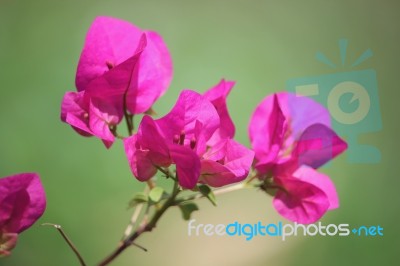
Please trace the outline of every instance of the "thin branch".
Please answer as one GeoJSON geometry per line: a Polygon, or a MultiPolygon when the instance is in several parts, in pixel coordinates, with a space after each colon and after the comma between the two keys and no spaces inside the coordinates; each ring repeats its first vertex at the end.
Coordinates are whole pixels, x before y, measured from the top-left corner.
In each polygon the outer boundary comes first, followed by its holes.
{"type": "Polygon", "coordinates": [[[173,191],[171,195],[159,210],[156,211],[153,216],[149,222],[147,222],[147,219],[144,219],[142,223],[135,232],[134,232],[126,239],[121,243],[119,245],[109,256],[99,263],[99,266],[103,266],[107,265],[113,261],[117,257],[128,247],[133,244],[136,239],[143,233],[152,231],[156,227],[157,223],[162,216],[170,207],[174,206],[175,198],[180,193],[179,187],[177,182],[174,182],[174,186],[173,191]]]}
{"type": "Polygon", "coordinates": [[[134,128],[133,119],[133,115],[128,113],[128,112],[125,108],[124,110],[124,114],[126,122],[128,133],[129,136],[132,136],[133,134],[134,128]]]}
{"type": "Polygon", "coordinates": [[[148,179],[150,180],[146,180],[148,181],[146,182],[150,190],[152,190],[155,186],[156,188],[156,186],[155,182],[151,179],[148,179]]]}
{"type": "Polygon", "coordinates": [[[126,138],[125,137],[121,135],[118,134],[117,130],[117,126],[113,125],[114,126],[109,126],[109,128],[111,132],[114,136],[114,137],[122,140],[126,138]]]}
{"type": "Polygon", "coordinates": [[[155,166],[156,168],[166,176],[167,176],[167,178],[173,177],[172,176],[168,168],[166,169],[163,168],[158,166],[155,166]]]}
{"type": "MultiPolygon", "coordinates": [[[[130,222],[124,232],[124,234],[121,240],[122,241],[126,239],[132,232],[136,224],[142,210],[144,204],[138,204],[134,211],[130,220],[130,222]]],[[[149,189],[148,185],[146,185],[143,191],[143,193],[147,194],[149,190],[149,189]]]]}
{"type": "MultiPolygon", "coordinates": [[[[239,183],[234,185],[225,187],[219,189],[215,189],[212,191],[214,194],[215,195],[220,195],[235,191],[243,189],[249,186],[248,185],[247,183],[239,183]]],[[[180,203],[187,201],[195,200],[203,198],[207,197],[206,196],[200,193],[198,193],[196,194],[180,198],[175,201],[175,205],[177,205],[180,203]]]]}
{"type": "Polygon", "coordinates": [[[86,264],[83,259],[83,258],[75,246],[62,229],[61,225],[54,224],[50,223],[43,223],[42,226],[52,226],[57,229],[63,238],[64,239],[75,254],[77,257],[81,265],[82,266],[86,266],[86,264]]]}
{"type": "Polygon", "coordinates": [[[134,243],[130,244],[137,247],[139,247],[137,248],[144,250],[142,251],[148,252],[148,250],[142,246],[138,244],[134,243]]]}
{"type": "Polygon", "coordinates": [[[143,208],[143,205],[145,204],[138,204],[138,206],[136,207],[134,212],[130,220],[130,222],[125,230],[124,234],[121,240],[122,241],[130,235],[132,231],[136,224],[138,218],[143,208]]]}

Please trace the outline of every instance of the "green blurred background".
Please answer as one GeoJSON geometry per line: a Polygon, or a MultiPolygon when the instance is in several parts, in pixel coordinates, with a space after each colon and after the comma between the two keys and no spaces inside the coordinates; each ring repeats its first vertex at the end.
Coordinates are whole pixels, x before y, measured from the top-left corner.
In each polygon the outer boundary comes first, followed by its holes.
{"type": "MultiPolygon", "coordinates": [[[[348,58],[351,62],[369,47],[375,55],[355,69],[375,69],[377,73],[383,130],[361,136],[360,141],[376,146],[383,155],[379,164],[348,164],[345,154],[323,171],[329,174],[337,186],[341,202],[340,208],[327,214],[322,223],[349,223],[353,225],[381,225],[384,229],[384,237],[293,237],[284,242],[272,237],[258,237],[249,242],[239,237],[188,237],[186,224],[177,209],[169,211],[155,231],[140,238],[138,242],[149,249],[148,253],[132,247],[115,261],[115,265],[397,265],[398,251],[399,188],[398,139],[398,97],[400,21],[400,5],[395,1],[196,1],[75,1],[34,1],[0,0],[0,122],[0,177],[27,170],[40,172],[46,190],[48,203],[46,213],[35,226],[21,235],[19,242],[11,257],[0,260],[0,265],[78,265],[76,259],[56,231],[51,228],[38,226],[42,221],[61,224],[91,266],[100,260],[114,248],[130,217],[132,211],[126,209],[127,203],[135,192],[144,187],[131,176],[120,141],[107,151],[98,139],[81,137],[59,119],[60,102],[65,92],[74,89],[75,70],[86,32],[95,16],[106,15],[128,20],[142,28],[152,29],[161,33],[169,47],[174,63],[174,78],[169,91],[154,107],[161,116],[173,106],[180,89],[187,88],[203,91],[215,84],[223,77],[238,81],[229,98],[229,108],[237,127],[237,139],[247,145],[247,124],[251,113],[257,103],[267,94],[284,89],[286,80],[297,77],[312,76],[352,70],[348,67],[333,70],[314,59],[316,51],[322,51],[335,61],[339,62],[338,40],[346,37],[349,41],[348,58]]],[[[218,209],[204,201],[200,202],[201,211],[193,214],[198,223],[227,223],[237,220],[243,222],[274,222],[282,220],[272,208],[271,199],[259,192],[244,191],[220,196],[218,209]]]]}

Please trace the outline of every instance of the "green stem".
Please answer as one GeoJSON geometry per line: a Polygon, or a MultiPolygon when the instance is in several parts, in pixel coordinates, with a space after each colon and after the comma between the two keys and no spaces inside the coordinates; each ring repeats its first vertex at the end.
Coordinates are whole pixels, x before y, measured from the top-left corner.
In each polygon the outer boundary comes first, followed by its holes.
{"type": "MultiPolygon", "coordinates": [[[[235,191],[243,189],[249,187],[247,183],[239,183],[234,185],[221,188],[213,190],[214,195],[220,195],[235,191]]],[[[180,198],[175,201],[175,205],[177,205],[180,203],[188,201],[200,199],[206,197],[206,196],[200,193],[199,193],[197,194],[196,194],[185,197],[180,198]]]]}
{"type": "Polygon", "coordinates": [[[159,220],[163,215],[170,207],[174,206],[175,200],[180,191],[177,182],[175,182],[173,190],[171,195],[163,205],[160,209],[155,212],[152,218],[149,222],[144,221],[132,234],[120,243],[120,244],[111,254],[98,264],[99,266],[103,266],[107,265],[113,261],[117,257],[127,248],[132,245],[133,245],[135,240],[144,233],[152,231],[156,226],[159,220]]]}
{"type": "MultiPolygon", "coordinates": [[[[121,240],[122,241],[129,236],[136,225],[139,217],[142,212],[142,211],[144,204],[138,204],[135,209],[130,220],[130,222],[125,230],[124,234],[121,240]]],[[[146,184],[143,193],[146,194],[148,193],[150,189],[148,184],[146,184]]]]}
{"type": "Polygon", "coordinates": [[[122,140],[124,139],[124,137],[118,134],[117,130],[117,126],[109,126],[110,130],[114,136],[115,137],[122,140]]]}
{"type": "Polygon", "coordinates": [[[133,115],[128,113],[127,109],[125,107],[124,110],[124,115],[126,122],[128,131],[128,135],[131,136],[133,135],[134,128],[133,119],[133,115]]]}

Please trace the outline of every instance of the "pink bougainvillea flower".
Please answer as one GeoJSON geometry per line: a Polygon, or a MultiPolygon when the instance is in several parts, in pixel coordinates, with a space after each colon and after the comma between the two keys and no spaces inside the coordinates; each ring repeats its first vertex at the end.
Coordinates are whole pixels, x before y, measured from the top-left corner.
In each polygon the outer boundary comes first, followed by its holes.
{"type": "Polygon", "coordinates": [[[347,148],[347,144],[330,128],[330,117],[328,111],[321,105],[306,97],[301,97],[288,93],[278,93],[264,99],[255,110],[251,119],[249,129],[250,140],[255,151],[255,167],[261,179],[273,177],[274,186],[279,188],[273,203],[278,212],[287,219],[301,223],[312,223],[321,218],[327,211],[338,207],[338,200],[335,188],[328,176],[318,173],[315,169],[321,166],[341,153],[347,148]]]}
{"type": "Polygon", "coordinates": [[[127,60],[116,66],[102,75],[91,80],[87,85],[85,90],[80,92],[67,92],[64,97],[61,109],[61,120],[69,124],[80,134],[84,136],[95,136],[99,138],[103,141],[108,149],[114,141],[114,136],[109,128],[119,124],[123,117],[126,97],[128,92],[137,88],[137,67],[138,61],[142,53],[146,46],[146,37],[143,35],[135,54],[127,60]]]}
{"type": "Polygon", "coordinates": [[[249,128],[249,134],[252,146],[255,151],[256,163],[256,169],[262,173],[266,173],[277,164],[281,163],[288,160],[295,160],[299,165],[306,164],[316,169],[343,152],[347,148],[347,144],[331,129],[330,115],[327,109],[318,103],[307,97],[302,97],[289,93],[283,92],[266,97],[256,108],[251,118],[249,128]]]}
{"type": "Polygon", "coordinates": [[[87,89],[91,81],[102,75],[132,57],[136,52],[142,35],[147,36],[147,43],[139,60],[137,83],[135,90],[129,90],[127,97],[127,108],[131,114],[135,114],[142,113],[148,110],[159,97],[165,93],[172,79],[172,61],[167,47],[162,38],[158,33],[146,30],[142,30],[130,23],[119,19],[108,17],[97,17],[92,24],[86,36],[84,47],[78,64],[76,76],[76,86],[79,92],[87,89]]]}
{"type": "Polygon", "coordinates": [[[234,81],[225,81],[223,78],[218,84],[204,93],[204,97],[212,103],[216,109],[220,118],[220,125],[211,138],[207,143],[209,148],[202,158],[201,163],[201,182],[202,182],[214,187],[219,187],[244,180],[247,176],[254,158],[254,152],[232,139],[235,134],[235,126],[229,114],[226,101],[229,94],[235,83],[234,81]]]}
{"type": "Polygon", "coordinates": [[[232,139],[226,138],[215,145],[210,147],[208,151],[203,156],[201,162],[201,180],[207,184],[214,187],[218,187],[242,181],[247,177],[254,158],[254,152],[232,139]]]}
{"type": "Polygon", "coordinates": [[[209,141],[209,146],[219,142],[222,139],[229,138],[233,138],[235,134],[235,127],[231,118],[228,111],[227,106],[226,99],[236,82],[232,81],[226,81],[223,79],[215,86],[210,89],[204,93],[204,97],[212,103],[216,109],[220,118],[220,126],[209,141]]]}
{"type": "Polygon", "coordinates": [[[242,180],[248,173],[253,157],[253,152],[230,139],[224,139],[220,144],[210,147],[207,143],[219,127],[220,119],[217,111],[211,102],[201,95],[193,91],[185,90],[180,94],[177,102],[171,111],[165,116],[155,121],[151,117],[145,116],[140,123],[137,134],[124,140],[126,152],[131,169],[136,178],[141,181],[148,180],[157,173],[157,167],[169,167],[172,163],[176,165],[178,180],[182,187],[192,189],[198,183],[200,175],[207,176],[200,181],[216,186],[220,186],[242,180]]]}
{"type": "Polygon", "coordinates": [[[157,120],[153,120],[150,116],[145,116],[140,123],[137,134],[124,140],[125,149],[132,172],[136,176],[138,180],[143,181],[150,179],[157,171],[157,167],[166,167],[172,164],[176,165],[178,179],[181,186],[187,188],[193,188],[196,184],[200,175],[200,159],[199,155],[205,152],[206,148],[206,144],[219,125],[219,118],[215,109],[211,103],[198,93],[188,90],[184,90],[180,95],[177,102],[171,111],[165,116],[157,120]]]}
{"type": "Polygon", "coordinates": [[[9,255],[11,250],[15,247],[17,240],[19,234],[34,224],[41,216],[44,212],[46,205],[45,193],[39,178],[39,175],[35,173],[23,173],[6,177],[0,179],[0,256],[5,256],[9,255]]]}
{"type": "Polygon", "coordinates": [[[114,135],[112,131],[121,121],[125,113],[135,114],[142,113],[150,109],[152,105],[167,89],[172,78],[172,64],[170,55],[164,41],[156,32],[144,31],[129,23],[118,19],[107,17],[98,17],[92,24],[87,34],[84,47],[78,64],[76,78],[76,85],[78,92],[68,92],[64,97],[62,107],[61,119],[70,124],[80,134],[86,136],[95,136],[102,139],[108,149],[114,141],[114,135]]]}

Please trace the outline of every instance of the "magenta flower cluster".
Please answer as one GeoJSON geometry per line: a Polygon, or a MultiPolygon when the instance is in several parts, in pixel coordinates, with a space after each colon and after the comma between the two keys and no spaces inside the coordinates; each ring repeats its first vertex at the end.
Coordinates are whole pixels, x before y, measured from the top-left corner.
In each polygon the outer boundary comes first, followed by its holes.
{"type": "Polygon", "coordinates": [[[76,79],[77,92],[68,92],[62,101],[61,119],[70,125],[81,135],[99,137],[108,149],[117,137],[117,127],[124,117],[129,120],[132,115],[145,113],[135,133],[123,139],[126,155],[133,174],[139,181],[148,181],[159,171],[175,165],[177,179],[182,188],[193,189],[200,183],[215,187],[219,187],[242,181],[247,178],[251,170],[260,182],[260,188],[268,192],[275,189],[273,205],[284,218],[301,223],[311,223],[321,218],[327,211],[338,207],[338,197],[334,185],[327,175],[316,171],[319,167],[345,150],[348,145],[331,129],[329,113],[324,107],[310,99],[287,93],[279,93],[266,97],[255,110],[250,120],[249,131],[252,150],[234,140],[235,128],[227,108],[226,99],[234,85],[233,81],[221,80],[216,86],[201,94],[191,90],[183,90],[171,111],[163,117],[156,119],[149,115],[153,104],[166,90],[172,78],[172,68],[171,57],[162,38],[155,32],[141,30],[127,22],[112,18],[99,17],[93,23],[88,32],[77,70],[76,79]]]}
{"type": "MultiPolygon", "coordinates": [[[[274,196],[273,204],[278,213],[287,219],[300,223],[312,223],[320,219],[326,212],[339,206],[338,196],[332,180],[317,169],[347,149],[347,143],[332,130],[329,111],[311,99],[284,92],[277,93],[266,97],[255,109],[251,117],[248,130],[252,149],[248,148],[235,140],[235,126],[229,114],[226,100],[236,82],[223,80],[202,94],[191,90],[183,90],[169,113],[155,120],[152,107],[156,100],[166,92],[172,79],[172,60],[166,45],[159,33],[140,29],[125,21],[107,17],[97,17],[88,31],[76,72],[76,91],[66,93],[62,101],[61,120],[70,125],[79,134],[86,137],[95,136],[109,149],[117,139],[122,139],[128,163],[136,180],[149,182],[149,187],[154,188],[152,179],[159,171],[175,181],[174,191],[158,213],[140,232],[150,231],[167,208],[181,204],[186,199],[177,199],[178,193],[183,190],[200,191],[212,201],[212,189],[241,182],[274,196]],[[128,129],[128,136],[124,137],[117,130],[124,119],[128,129]],[[133,116],[144,114],[135,132],[133,116]]],[[[38,175],[34,173],[24,173],[0,179],[0,256],[9,255],[20,233],[29,227],[43,214],[46,204],[45,194],[38,175]]],[[[134,234],[125,238],[122,246],[101,265],[109,263],[140,234],[134,234]]],[[[160,201],[163,195],[160,191],[153,201],[160,201]]]]}
{"type": "Polygon", "coordinates": [[[182,91],[173,109],[164,117],[154,120],[149,116],[144,116],[136,134],[124,140],[125,149],[133,174],[141,181],[146,181],[155,175],[158,167],[168,167],[175,163],[179,184],[184,188],[193,189],[199,181],[215,187],[219,187],[244,180],[248,175],[254,156],[254,152],[232,139],[234,134],[234,126],[227,114],[225,102],[226,95],[229,91],[232,84],[223,80],[204,95],[188,90],[182,91]]]}

